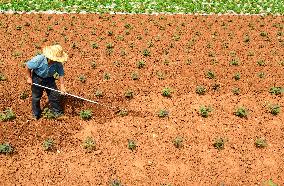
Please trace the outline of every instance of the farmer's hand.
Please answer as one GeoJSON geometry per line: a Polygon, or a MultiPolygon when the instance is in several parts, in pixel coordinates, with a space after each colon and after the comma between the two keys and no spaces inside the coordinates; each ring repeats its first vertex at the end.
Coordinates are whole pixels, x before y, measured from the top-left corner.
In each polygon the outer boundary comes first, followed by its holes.
{"type": "Polygon", "coordinates": [[[61,85],[61,90],[60,88],[61,92],[64,92],[61,94],[65,95],[66,91],[67,93],[65,86],[63,85],[61,85]]]}
{"type": "Polygon", "coordinates": [[[32,85],[32,78],[29,77],[27,80],[27,83],[31,85],[32,85]]]}

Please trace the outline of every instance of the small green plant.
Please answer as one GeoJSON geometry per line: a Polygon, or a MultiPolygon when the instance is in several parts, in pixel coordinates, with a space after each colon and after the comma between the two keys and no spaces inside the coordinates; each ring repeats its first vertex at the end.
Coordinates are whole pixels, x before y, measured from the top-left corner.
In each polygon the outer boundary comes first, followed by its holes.
{"type": "Polygon", "coordinates": [[[282,87],[271,87],[269,91],[271,94],[278,95],[282,95],[280,94],[284,93],[284,88],[282,87]]]}
{"type": "Polygon", "coordinates": [[[233,94],[235,95],[239,95],[240,93],[240,89],[236,87],[235,86],[232,90],[233,94]]]}
{"type": "Polygon", "coordinates": [[[125,97],[129,99],[133,98],[133,91],[131,90],[127,90],[124,95],[125,97]]]}
{"type": "Polygon", "coordinates": [[[106,46],[107,49],[113,49],[114,47],[115,46],[111,43],[107,43],[106,46]]]}
{"type": "Polygon", "coordinates": [[[221,85],[219,83],[215,83],[212,85],[212,89],[215,91],[218,91],[220,89],[221,85]]]}
{"type": "Polygon", "coordinates": [[[54,150],[55,145],[55,141],[53,140],[54,139],[48,138],[44,140],[42,146],[45,151],[50,151],[54,150]]]}
{"type": "Polygon", "coordinates": [[[141,60],[137,62],[137,67],[140,69],[145,67],[145,62],[142,60],[141,60]]]}
{"type": "Polygon", "coordinates": [[[265,60],[258,60],[257,63],[259,66],[265,66],[266,64],[265,60]]]}
{"type": "Polygon", "coordinates": [[[192,64],[192,60],[191,59],[187,59],[185,62],[186,65],[191,65],[192,64]]]}
{"type": "Polygon", "coordinates": [[[237,110],[233,113],[237,116],[243,118],[247,118],[248,112],[246,108],[244,107],[241,107],[237,108],[237,110]]]}
{"type": "Polygon", "coordinates": [[[97,65],[96,61],[92,61],[91,64],[91,66],[94,70],[97,66],[97,65]]]}
{"type": "Polygon", "coordinates": [[[44,108],[43,113],[42,111],[43,118],[50,119],[55,119],[56,117],[54,113],[48,108],[44,108]]]}
{"type": "Polygon", "coordinates": [[[274,105],[270,105],[269,108],[269,112],[274,115],[278,115],[280,113],[281,109],[280,105],[276,104],[272,104],[274,105]]]}
{"type": "Polygon", "coordinates": [[[97,97],[103,97],[104,94],[102,90],[96,90],[95,95],[97,97]]]}
{"type": "Polygon", "coordinates": [[[169,114],[169,112],[165,109],[160,109],[158,113],[158,116],[161,118],[167,117],[169,114]]]}
{"type": "Polygon", "coordinates": [[[210,70],[206,72],[206,77],[210,79],[214,79],[215,77],[215,73],[212,71],[210,70]]]}
{"type": "Polygon", "coordinates": [[[85,75],[81,74],[80,76],[79,74],[78,80],[83,83],[87,82],[86,81],[86,79],[85,75]]]}
{"type": "Polygon", "coordinates": [[[263,31],[259,34],[263,37],[266,37],[268,35],[267,32],[263,31]]]}
{"type": "Polygon", "coordinates": [[[148,49],[144,49],[142,53],[143,53],[143,57],[144,55],[145,57],[150,56],[150,51],[148,49]]]}
{"type": "Polygon", "coordinates": [[[165,97],[171,97],[172,90],[169,88],[167,87],[162,90],[162,95],[165,97]]]}
{"type": "Polygon", "coordinates": [[[200,95],[204,95],[206,91],[206,88],[203,86],[200,85],[196,87],[196,93],[200,95]]]}
{"type": "Polygon", "coordinates": [[[250,41],[250,38],[247,34],[246,36],[245,34],[244,39],[243,41],[247,43],[248,42],[250,41]]]}
{"type": "Polygon", "coordinates": [[[11,121],[15,119],[16,117],[15,113],[13,112],[11,108],[7,108],[6,110],[1,113],[0,114],[0,121],[11,121]]]}
{"type": "Polygon", "coordinates": [[[278,186],[278,184],[274,183],[272,179],[268,179],[270,180],[266,180],[264,183],[264,186],[278,186]]]}
{"type": "Polygon", "coordinates": [[[265,77],[265,73],[264,72],[260,72],[256,75],[260,78],[264,78],[265,77]]]}
{"type": "Polygon", "coordinates": [[[241,74],[239,72],[237,73],[233,76],[235,80],[240,80],[241,76],[241,74]]]}
{"type": "Polygon", "coordinates": [[[20,99],[22,100],[27,99],[29,95],[27,90],[23,91],[20,95],[20,99]]]}
{"type": "Polygon", "coordinates": [[[139,78],[139,74],[136,72],[132,72],[131,76],[132,80],[138,80],[139,78]]]}
{"type": "Polygon", "coordinates": [[[115,179],[111,181],[110,185],[113,186],[122,186],[122,184],[120,180],[116,179],[115,179]]]}
{"type": "Polygon", "coordinates": [[[126,109],[121,109],[118,111],[118,115],[119,115],[123,117],[128,115],[128,110],[126,109]]]}
{"type": "Polygon", "coordinates": [[[132,151],[136,149],[137,147],[136,142],[134,140],[128,139],[128,149],[132,150],[132,151]]]}
{"type": "Polygon", "coordinates": [[[267,147],[267,143],[265,138],[257,138],[255,141],[255,146],[258,148],[262,148],[267,147]]]}
{"type": "Polygon", "coordinates": [[[199,110],[201,116],[207,118],[208,117],[210,112],[212,112],[212,108],[211,107],[201,106],[199,110]]]}
{"type": "Polygon", "coordinates": [[[98,49],[99,47],[99,45],[98,44],[94,42],[93,44],[92,42],[92,48],[94,49],[98,49]]]}
{"type": "Polygon", "coordinates": [[[13,153],[14,149],[9,143],[2,143],[4,144],[0,144],[0,154],[6,154],[7,155],[13,153]]]}
{"type": "Polygon", "coordinates": [[[92,115],[92,111],[90,110],[82,110],[82,112],[81,110],[79,114],[81,119],[83,120],[87,120],[91,119],[92,115]]]}
{"type": "Polygon", "coordinates": [[[105,72],[103,76],[104,80],[110,80],[110,74],[106,72],[105,72]]]}
{"type": "Polygon", "coordinates": [[[108,36],[112,36],[113,35],[113,31],[108,31],[107,34],[108,36]]]}
{"type": "Polygon", "coordinates": [[[183,138],[181,136],[177,136],[173,141],[174,146],[177,148],[181,148],[183,145],[183,138]]]}
{"type": "Polygon", "coordinates": [[[165,78],[165,74],[163,72],[159,71],[157,71],[156,74],[158,79],[160,80],[164,80],[165,78]]]}
{"type": "Polygon", "coordinates": [[[1,73],[0,74],[0,81],[6,81],[7,79],[5,75],[1,73]]]}
{"type": "Polygon", "coordinates": [[[230,65],[235,66],[239,66],[239,60],[238,59],[234,59],[230,61],[230,65]]]}
{"type": "Polygon", "coordinates": [[[222,138],[216,138],[214,141],[213,145],[216,149],[221,150],[225,149],[224,148],[225,140],[222,138]]]}
{"type": "Polygon", "coordinates": [[[88,138],[87,136],[83,143],[83,145],[82,145],[84,149],[86,149],[87,152],[91,152],[96,149],[96,143],[94,139],[92,137],[88,136],[88,138]]]}

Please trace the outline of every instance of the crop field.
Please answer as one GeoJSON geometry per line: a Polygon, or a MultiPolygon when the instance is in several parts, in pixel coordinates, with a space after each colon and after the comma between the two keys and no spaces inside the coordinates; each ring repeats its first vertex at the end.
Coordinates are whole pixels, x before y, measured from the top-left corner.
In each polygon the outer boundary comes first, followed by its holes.
{"type": "MultiPolygon", "coordinates": [[[[268,185],[284,185],[284,116],[283,112],[284,100],[284,17],[273,15],[250,15],[246,16],[224,15],[195,15],[177,14],[173,15],[125,14],[100,13],[96,14],[10,14],[2,13],[0,20],[0,185],[95,185],[128,186],[155,185],[162,186],[213,185],[235,186],[268,185]],[[69,93],[93,100],[103,105],[93,104],[66,96],[62,98],[67,119],[58,120],[49,112],[47,97],[45,93],[41,102],[42,108],[46,108],[42,118],[33,121],[31,113],[31,88],[26,82],[26,74],[25,63],[37,54],[41,54],[43,46],[60,44],[69,56],[68,61],[64,63],[66,87],[69,93]],[[108,107],[120,107],[117,111],[108,107]]],[[[12,6],[10,0],[0,6],[12,6]]]]}

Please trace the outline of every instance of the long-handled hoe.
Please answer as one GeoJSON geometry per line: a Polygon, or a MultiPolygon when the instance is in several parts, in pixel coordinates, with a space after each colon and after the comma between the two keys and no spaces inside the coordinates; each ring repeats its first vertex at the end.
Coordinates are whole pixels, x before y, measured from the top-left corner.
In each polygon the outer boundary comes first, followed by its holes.
{"type": "Polygon", "coordinates": [[[60,91],[60,90],[53,89],[45,86],[40,85],[36,83],[33,83],[33,85],[43,88],[48,89],[52,91],[54,91],[59,93],[65,96],[69,96],[79,99],[95,104],[97,104],[104,107],[108,108],[115,111],[115,113],[117,113],[121,111],[121,109],[120,108],[107,105],[99,103],[95,101],[91,100],[81,97],[75,95],[60,91]]]}

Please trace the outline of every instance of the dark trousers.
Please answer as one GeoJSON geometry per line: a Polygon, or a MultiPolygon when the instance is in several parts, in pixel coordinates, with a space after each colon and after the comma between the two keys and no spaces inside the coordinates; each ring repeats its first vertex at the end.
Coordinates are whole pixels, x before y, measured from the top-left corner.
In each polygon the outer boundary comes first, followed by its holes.
{"type": "MultiPolygon", "coordinates": [[[[43,94],[44,90],[46,91],[48,98],[50,106],[51,111],[55,114],[59,114],[57,115],[63,114],[63,110],[60,104],[60,94],[57,92],[53,91],[43,88],[39,87],[35,85],[32,85],[32,109],[34,116],[38,117],[40,116],[42,111],[40,107],[40,100],[43,94]]],[[[42,78],[33,72],[32,75],[32,79],[33,83],[34,83],[57,90],[57,88],[54,77],[42,78]]]]}

